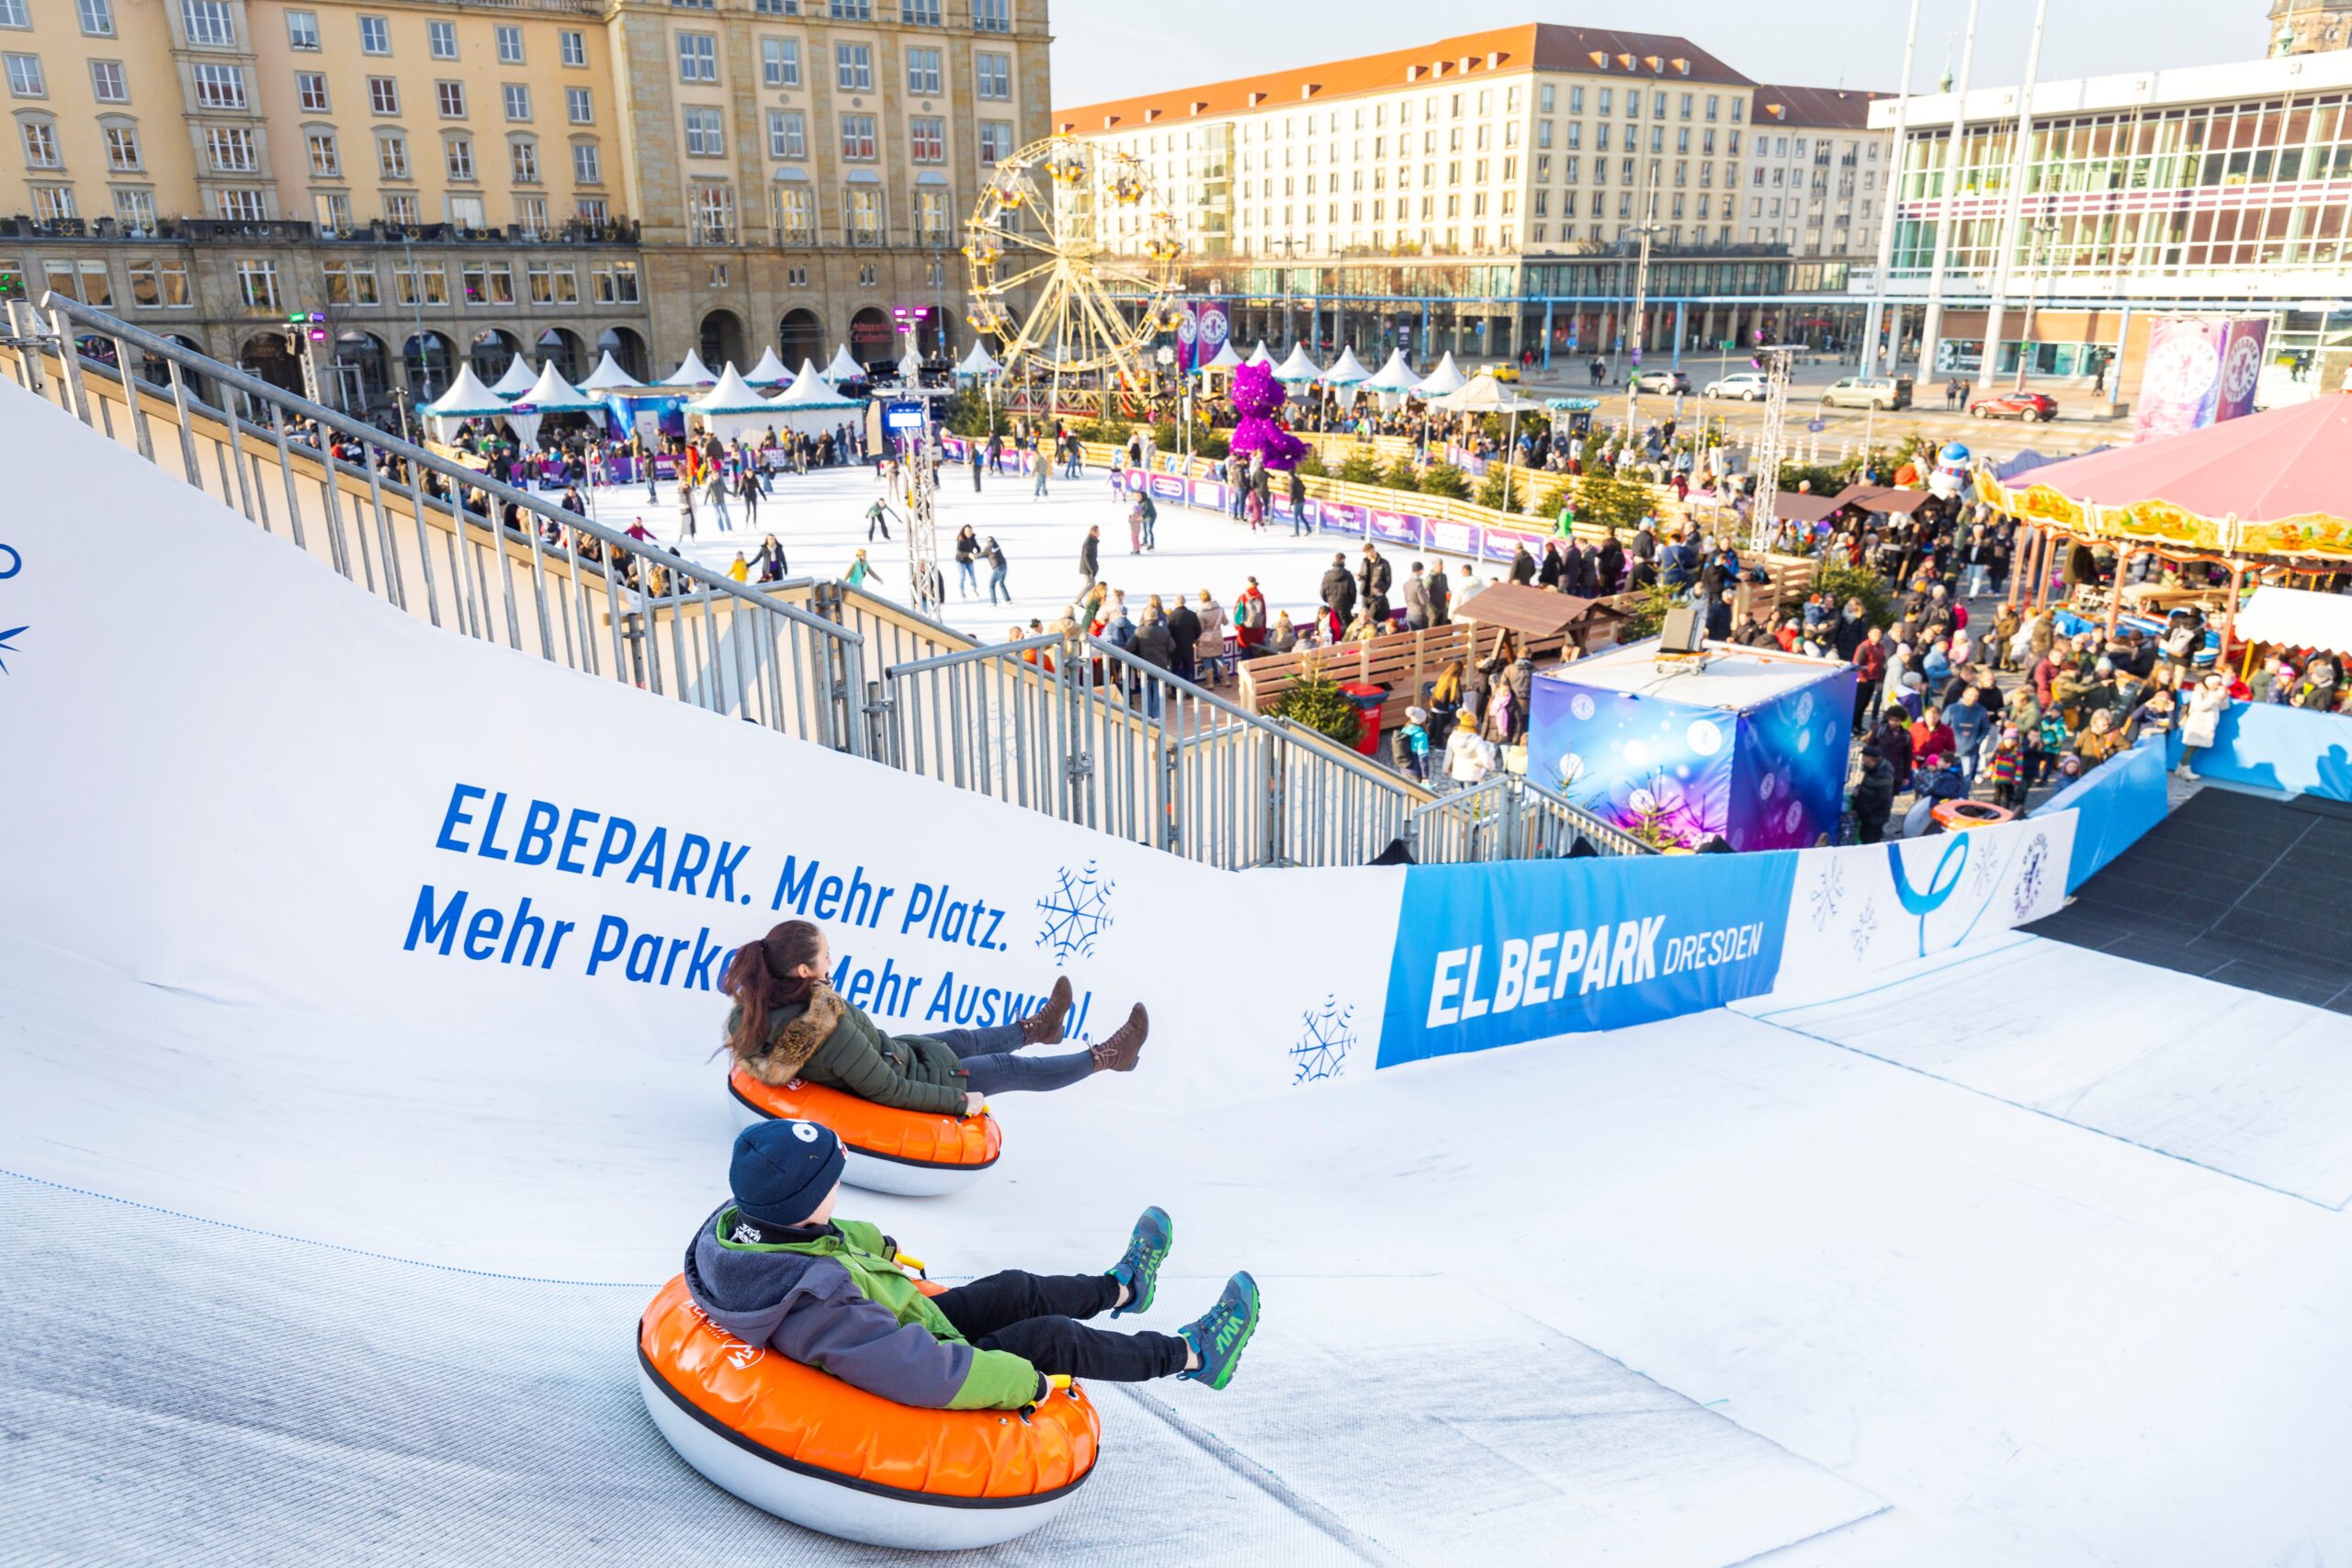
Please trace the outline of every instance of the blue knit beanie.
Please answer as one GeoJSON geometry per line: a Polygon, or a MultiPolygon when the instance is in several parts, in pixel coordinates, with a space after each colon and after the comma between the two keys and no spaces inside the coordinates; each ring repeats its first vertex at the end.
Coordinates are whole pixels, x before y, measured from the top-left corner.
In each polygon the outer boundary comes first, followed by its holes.
{"type": "Polygon", "coordinates": [[[734,1143],[729,1180],[740,1213],[755,1223],[789,1226],[802,1225],[838,1183],[845,1166],[845,1156],[837,1134],[820,1124],[798,1120],[767,1120],[744,1129],[734,1143]]]}

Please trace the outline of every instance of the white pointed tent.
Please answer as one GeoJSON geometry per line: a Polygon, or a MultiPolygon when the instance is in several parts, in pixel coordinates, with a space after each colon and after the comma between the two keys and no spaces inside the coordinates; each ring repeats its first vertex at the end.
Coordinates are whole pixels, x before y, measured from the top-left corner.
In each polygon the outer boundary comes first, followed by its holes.
{"type": "Polygon", "coordinates": [[[676,371],[661,381],[660,385],[670,387],[699,387],[713,385],[717,378],[699,357],[698,351],[691,349],[676,371]]]}
{"type": "Polygon", "coordinates": [[[774,346],[764,349],[761,358],[752,372],[742,378],[745,383],[756,387],[779,387],[791,380],[791,371],[781,362],[774,346]]]}
{"type": "Polygon", "coordinates": [[[1425,399],[1436,399],[1461,389],[1467,381],[1455,365],[1453,355],[1447,351],[1430,375],[1416,384],[1412,389],[1425,399]]]}
{"type": "Polygon", "coordinates": [[[1261,339],[1245,363],[1272,367],[1275,363],[1263,339],[1261,339]]]}
{"type": "Polygon", "coordinates": [[[564,381],[551,361],[545,366],[534,384],[513,401],[506,412],[505,420],[525,450],[532,447],[545,415],[556,413],[602,413],[605,407],[602,398],[582,391],[564,381]]]}
{"type": "Polygon", "coordinates": [[[538,373],[532,368],[524,355],[518,354],[511,361],[505,372],[489,389],[503,397],[514,398],[530,389],[538,378],[538,373]]]}
{"type": "Polygon", "coordinates": [[[594,369],[580,385],[582,390],[594,392],[636,388],[641,384],[619,366],[607,350],[594,369]]]}
{"type": "Polygon", "coordinates": [[[839,345],[835,355],[822,373],[825,381],[835,383],[847,380],[865,380],[868,377],[865,368],[851,356],[845,345],[839,345]]]}
{"type": "Polygon", "coordinates": [[[1221,346],[1217,354],[1201,367],[1208,371],[1228,372],[1246,363],[1236,349],[1231,340],[1227,339],[1221,346]]]}
{"type": "MultiPolygon", "coordinates": [[[[1484,370],[1453,391],[1430,400],[1430,408],[1451,413],[1480,414],[1500,412],[1509,414],[1510,423],[1503,452],[1506,472],[1503,508],[1510,510],[1514,500],[1510,465],[1516,453],[1516,423],[1520,412],[1543,406],[1504,387],[1489,371],[1484,370]]],[[[1450,355],[1440,367],[1451,366],[1450,355]]]]}
{"type": "Polygon", "coordinates": [[[710,391],[688,403],[684,412],[701,421],[711,433],[723,440],[761,432],[773,422],[775,400],[749,385],[729,361],[710,391]]]}
{"type": "Polygon", "coordinates": [[[1367,389],[1388,394],[1402,394],[1410,390],[1419,379],[1418,374],[1406,362],[1401,348],[1394,348],[1379,371],[1365,383],[1367,389]]]}
{"type": "Polygon", "coordinates": [[[956,374],[960,377],[984,377],[1001,374],[1003,367],[988,351],[983,343],[976,339],[969,353],[956,367],[956,374]]]}
{"type": "Polygon", "coordinates": [[[446,443],[454,434],[458,424],[468,418],[503,416],[509,405],[477,377],[469,365],[465,365],[448,390],[416,412],[429,422],[435,438],[446,443]]]}
{"type": "Polygon", "coordinates": [[[1323,375],[1322,380],[1336,387],[1353,387],[1369,379],[1371,375],[1353,353],[1351,346],[1346,346],[1336,361],[1323,375]]]}
{"type": "Polygon", "coordinates": [[[820,434],[842,423],[845,412],[862,407],[862,400],[842,396],[834,391],[809,360],[805,359],[789,389],[768,405],[779,431],[787,429],[814,435],[820,434]]]}
{"type": "Polygon", "coordinates": [[[1290,355],[1274,371],[1274,377],[1279,381],[1289,384],[1310,383],[1321,378],[1324,370],[1306,354],[1303,343],[1295,345],[1290,355]]]}

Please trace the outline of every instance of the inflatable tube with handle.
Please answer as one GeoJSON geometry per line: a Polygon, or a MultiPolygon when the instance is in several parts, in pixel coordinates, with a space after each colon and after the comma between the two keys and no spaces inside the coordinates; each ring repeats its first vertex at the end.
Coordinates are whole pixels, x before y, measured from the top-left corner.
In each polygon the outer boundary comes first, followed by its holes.
{"type": "Polygon", "coordinates": [[[1079,1385],[1072,1383],[1023,1412],[925,1410],[882,1399],[763,1347],[753,1347],[716,1327],[693,1303],[682,1275],[665,1285],[641,1316],[637,1344],[640,1394],[659,1430],[687,1463],[715,1483],[769,1513],[836,1538],[907,1550],[963,1550],[999,1544],[1037,1529],[1061,1511],[1091,1473],[1100,1448],[1100,1416],[1079,1385]]]}
{"type": "Polygon", "coordinates": [[[761,1119],[798,1119],[829,1126],[842,1140],[846,1158],[843,1180],[863,1190],[909,1196],[939,1196],[966,1187],[998,1161],[1002,1146],[1001,1128],[986,1110],[972,1117],[897,1110],[797,1079],[780,1087],[763,1083],[739,1065],[729,1071],[729,1089],[747,1124],[761,1119]]]}

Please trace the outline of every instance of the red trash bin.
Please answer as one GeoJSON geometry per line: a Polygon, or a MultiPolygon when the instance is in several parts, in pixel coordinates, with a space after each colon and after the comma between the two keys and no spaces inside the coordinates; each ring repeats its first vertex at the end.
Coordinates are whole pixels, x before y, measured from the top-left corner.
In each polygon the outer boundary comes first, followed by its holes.
{"type": "Polygon", "coordinates": [[[1359,729],[1354,748],[1367,757],[1377,757],[1381,728],[1381,710],[1388,694],[1383,687],[1363,683],[1347,683],[1339,689],[1359,710],[1359,729]]]}

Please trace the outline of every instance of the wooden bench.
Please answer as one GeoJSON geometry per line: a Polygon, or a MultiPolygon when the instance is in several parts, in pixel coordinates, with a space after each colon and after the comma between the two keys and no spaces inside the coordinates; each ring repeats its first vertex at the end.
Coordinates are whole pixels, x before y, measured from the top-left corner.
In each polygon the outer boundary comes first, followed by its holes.
{"type": "MultiPolygon", "coordinates": [[[[1385,687],[1388,693],[1380,714],[1384,730],[1405,724],[1407,708],[1421,702],[1422,690],[1455,660],[1466,660],[1473,626],[1461,621],[1444,626],[1387,634],[1372,639],[1245,660],[1240,666],[1238,703],[1260,714],[1273,712],[1284,696],[1314,670],[1342,684],[1360,683],[1385,687]]],[[[1562,637],[1521,639],[1525,652],[1540,666],[1558,661],[1564,649],[1562,637]]],[[[1492,657],[1500,628],[1476,627],[1477,659],[1492,657]]]]}

